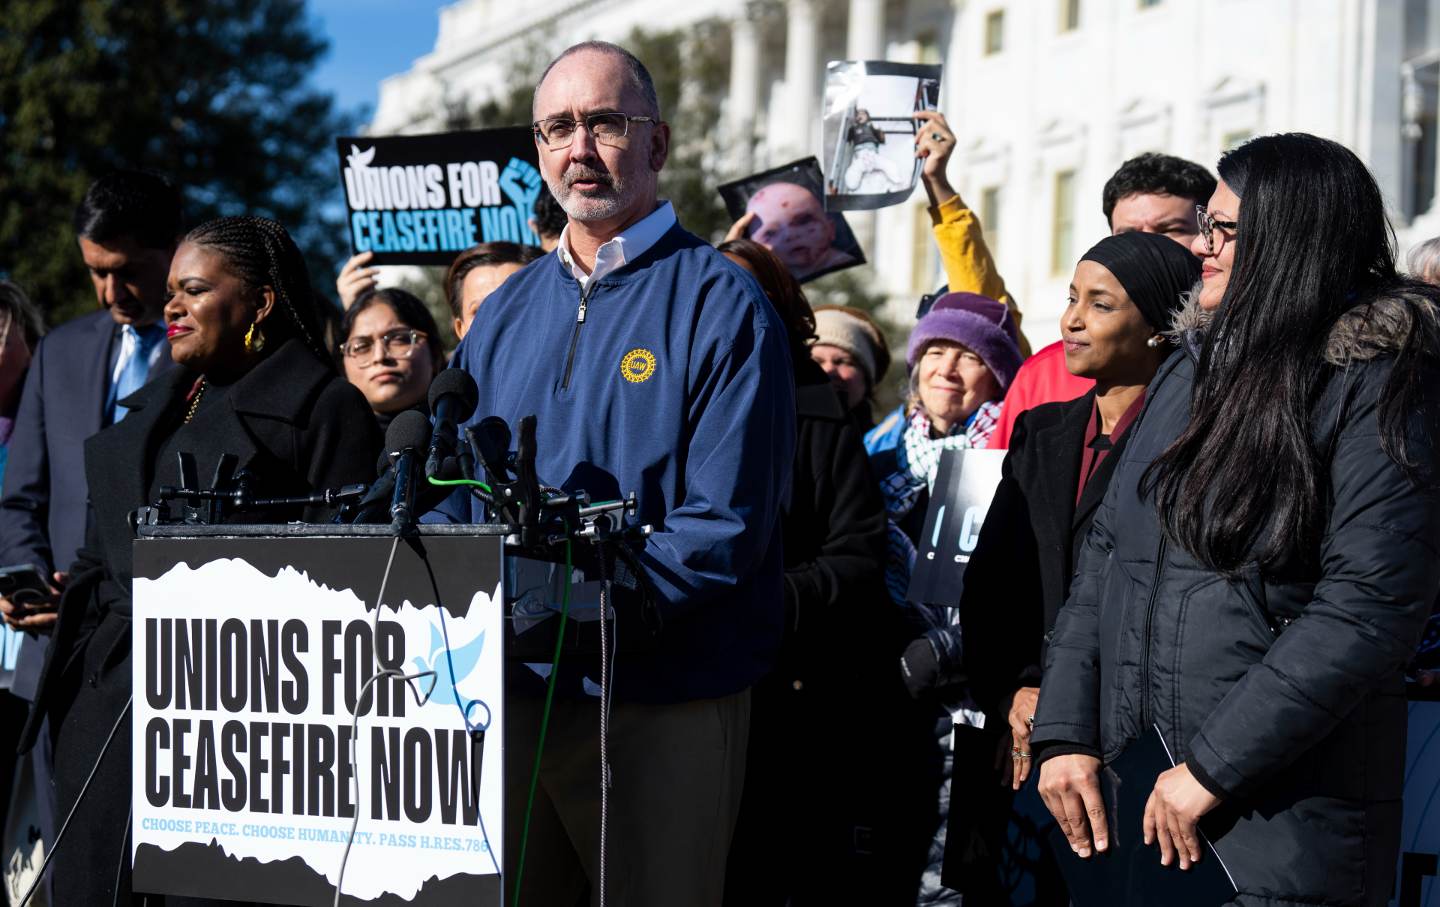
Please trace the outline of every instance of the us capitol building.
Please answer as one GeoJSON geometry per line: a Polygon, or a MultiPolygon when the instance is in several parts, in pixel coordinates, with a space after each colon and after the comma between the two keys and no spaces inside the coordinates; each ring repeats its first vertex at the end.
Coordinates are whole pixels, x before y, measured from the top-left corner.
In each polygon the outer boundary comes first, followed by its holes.
{"type": "MultiPolygon", "coordinates": [[[[460,0],[440,11],[435,47],[408,70],[384,80],[370,134],[435,131],[447,102],[480,103],[506,81],[517,48],[539,41],[556,49],[591,37],[620,42],[636,28],[664,32],[716,17],[729,23],[730,74],[718,139],[727,150],[727,179],[819,152],[819,116],[824,67],[829,60],[879,59],[945,64],[940,104],[960,140],[949,175],[966,202],[978,212],[1008,287],[1025,312],[1025,331],[1037,346],[1059,337],[1058,319],[1076,257],[1108,231],[1100,206],[1102,185],[1124,159],[1145,151],[1164,151],[1213,167],[1220,152],[1254,135],[1299,129],[1335,139],[1354,149],[1373,170],[1389,202],[1402,253],[1415,241],[1440,233],[1437,199],[1437,109],[1440,105],[1440,0],[683,0],[460,0]]],[[[849,214],[898,322],[911,317],[917,297],[944,282],[921,189],[908,202],[873,214],[849,214]]]]}

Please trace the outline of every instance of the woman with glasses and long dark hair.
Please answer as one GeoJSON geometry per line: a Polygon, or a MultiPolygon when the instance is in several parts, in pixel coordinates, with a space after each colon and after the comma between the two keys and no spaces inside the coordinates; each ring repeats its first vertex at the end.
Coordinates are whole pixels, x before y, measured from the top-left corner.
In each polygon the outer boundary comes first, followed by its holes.
{"type": "MultiPolygon", "coordinates": [[[[129,414],[85,442],[85,463],[92,510],[85,544],[72,568],[22,747],[28,751],[47,716],[54,739],[54,780],[64,835],[54,843],[54,904],[107,906],[130,901],[129,827],[131,739],[128,705],[131,692],[132,512],[153,503],[177,516],[177,502],[159,503],[163,486],[184,486],[177,455],[190,453],[202,482],[214,474],[223,455],[236,456],[235,471],[250,473],[255,498],[302,496],[372,479],[380,439],[360,395],[338,376],[320,340],[320,314],[301,254],[282,226],[262,217],[227,217],[202,224],[187,235],[176,250],[168,277],[164,315],[171,355],[177,366],[121,401],[129,414]]],[[[227,515],[226,523],[325,521],[331,507],[299,506],[239,510],[227,515]]]]}
{"type": "Polygon", "coordinates": [[[362,293],[345,313],[341,328],[344,339],[339,348],[346,378],[363,393],[383,432],[398,413],[408,409],[426,407],[430,382],[445,365],[437,324],[425,304],[412,294],[400,289],[381,289],[362,293]]]}
{"type": "Polygon", "coordinates": [[[1162,864],[1185,868],[1209,859],[1201,833],[1211,841],[1247,904],[1385,905],[1390,896],[1399,841],[1406,726],[1403,674],[1440,587],[1440,513],[1435,436],[1440,390],[1437,291],[1398,275],[1381,192],[1357,156],[1336,143],[1301,133],[1260,137],[1225,155],[1193,249],[1203,262],[1200,292],[1177,322],[1185,355],[1171,358],[1157,376],[1086,541],[1067,604],[1060,610],[1050,645],[1031,743],[1040,764],[1040,792],[1080,857],[1139,834],[1162,864]],[[1153,784],[1140,828],[1112,828],[1098,792],[1098,768],[1157,728],[1176,763],[1153,784]]]}

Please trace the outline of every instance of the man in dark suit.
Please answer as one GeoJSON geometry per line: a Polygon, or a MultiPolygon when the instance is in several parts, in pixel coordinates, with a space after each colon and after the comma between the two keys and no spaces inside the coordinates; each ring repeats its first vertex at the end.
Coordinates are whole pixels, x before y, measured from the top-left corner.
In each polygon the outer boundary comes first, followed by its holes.
{"type": "MultiPolygon", "coordinates": [[[[78,244],[102,310],[67,323],[51,332],[38,345],[23,389],[0,499],[0,565],[34,564],[49,573],[67,570],[85,536],[87,491],[83,471],[83,441],[126,414],[116,402],[170,365],[161,316],[170,261],[182,229],[179,194],[167,182],[152,174],[118,171],[98,180],[89,189],[74,215],[78,244]]],[[[54,620],[53,608],[20,610],[6,606],[7,619],[13,626],[44,631],[54,620]]]]}
{"type": "MultiPolygon", "coordinates": [[[[172,365],[161,316],[170,261],[183,228],[179,193],[159,176],[120,170],[97,180],[89,189],[74,215],[79,251],[87,267],[101,311],[75,319],[47,334],[35,349],[10,442],[0,505],[0,565],[34,564],[52,578],[56,588],[49,604],[24,608],[0,596],[0,612],[11,627],[27,631],[17,659],[10,697],[0,693],[0,745],[12,752],[44,663],[46,638],[55,622],[59,588],[85,537],[88,508],[83,456],[83,441],[103,427],[124,418],[126,411],[117,402],[172,365]]],[[[47,733],[41,735],[43,743],[31,753],[40,822],[46,842],[53,840],[54,822],[47,733]]],[[[9,778],[0,778],[8,792],[9,778]]]]}

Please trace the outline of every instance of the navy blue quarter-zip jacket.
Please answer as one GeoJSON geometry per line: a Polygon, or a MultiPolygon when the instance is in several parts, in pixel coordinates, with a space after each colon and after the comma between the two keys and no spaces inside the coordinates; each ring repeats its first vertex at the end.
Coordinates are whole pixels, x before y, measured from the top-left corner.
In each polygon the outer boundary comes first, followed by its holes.
{"type": "MultiPolygon", "coordinates": [[[[581,287],[556,255],[548,255],[513,275],[483,303],[452,363],[469,371],[481,390],[474,421],[494,414],[515,426],[524,415],[537,415],[537,472],[542,483],[570,490],[585,489],[598,501],[637,492],[640,521],[655,527],[640,556],[658,596],[664,627],[656,650],[623,657],[615,671],[616,697],[645,702],[675,702],[733,694],[749,687],[771,667],[780,641],[783,610],[783,571],[779,517],[788,496],[795,442],[794,386],[785,328],[752,278],[677,224],[636,260],[581,287]]],[[[452,520],[480,521],[480,508],[455,495],[439,509],[452,520]]]]}

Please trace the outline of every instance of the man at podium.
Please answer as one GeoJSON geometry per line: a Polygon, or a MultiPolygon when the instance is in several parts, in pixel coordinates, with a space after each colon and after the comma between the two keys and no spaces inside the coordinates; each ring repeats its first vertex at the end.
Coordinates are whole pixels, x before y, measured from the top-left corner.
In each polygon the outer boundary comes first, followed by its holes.
{"type": "MultiPolygon", "coordinates": [[[[638,492],[638,519],[655,528],[639,555],[664,625],[641,652],[619,639],[608,720],[609,798],[602,816],[599,678],[587,665],[561,663],[533,805],[526,807],[545,690],[538,674],[522,668],[510,685],[508,762],[520,767],[505,790],[511,830],[529,814],[524,873],[515,872],[519,838],[507,834],[507,886],[518,886],[523,904],[568,904],[602,885],[613,904],[720,904],[727,854],[740,800],[749,725],[749,687],[770,668],[781,636],[783,573],[777,519],[788,491],[796,425],[786,331],[753,279],[678,224],[671,205],[658,199],[657,181],[671,142],[649,74],[636,57],[612,44],[589,42],[569,48],[550,65],[535,91],[533,126],[542,175],[569,218],[556,250],[514,274],[482,306],[453,359],[481,388],[475,417],[499,416],[511,424],[535,414],[540,482],[602,496],[638,492]]],[[[480,522],[484,516],[458,495],[440,509],[450,520],[480,522]]]]}

